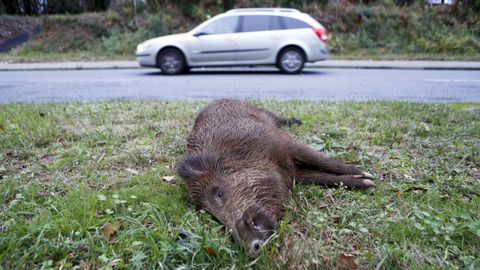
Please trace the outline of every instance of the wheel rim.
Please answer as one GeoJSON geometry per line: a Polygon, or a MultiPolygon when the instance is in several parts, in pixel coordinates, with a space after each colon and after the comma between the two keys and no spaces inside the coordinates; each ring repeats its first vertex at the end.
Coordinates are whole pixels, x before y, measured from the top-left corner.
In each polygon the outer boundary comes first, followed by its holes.
{"type": "Polygon", "coordinates": [[[164,72],[171,73],[175,73],[179,71],[181,67],[181,61],[180,56],[174,53],[168,53],[164,55],[163,55],[161,59],[161,67],[164,72]]]}
{"type": "Polygon", "coordinates": [[[298,71],[301,67],[302,66],[303,58],[299,52],[293,51],[288,51],[282,55],[281,60],[281,64],[283,69],[289,72],[294,72],[298,71]]]}

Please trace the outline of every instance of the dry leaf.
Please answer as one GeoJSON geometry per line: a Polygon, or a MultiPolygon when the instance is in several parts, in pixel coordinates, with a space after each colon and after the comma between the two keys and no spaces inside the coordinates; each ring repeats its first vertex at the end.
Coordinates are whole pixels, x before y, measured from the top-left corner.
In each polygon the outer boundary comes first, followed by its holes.
{"type": "Polygon", "coordinates": [[[329,207],[329,205],[327,204],[322,204],[318,206],[318,209],[323,209],[329,207]]]}
{"type": "Polygon", "coordinates": [[[291,237],[287,237],[284,241],[285,245],[287,249],[293,249],[294,247],[294,242],[295,242],[291,237]]]}
{"type": "Polygon", "coordinates": [[[429,191],[426,188],[417,186],[414,186],[410,187],[403,192],[414,192],[412,193],[424,192],[429,191]]]}
{"type": "Polygon", "coordinates": [[[401,191],[397,191],[396,194],[397,198],[400,199],[402,192],[401,191]]]}
{"type": "Polygon", "coordinates": [[[112,260],[109,264],[109,266],[115,266],[119,265],[122,261],[122,259],[114,259],[116,260],[112,260]]]}
{"type": "Polygon", "coordinates": [[[90,270],[90,263],[86,262],[82,260],[81,262],[80,260],[79,267],[82,270],[90,270]]]}
{"type": "Polygon", "coordinates": [[[154,222],[153,224],[153,221],[149,220],[145,220],[144,219],[143,224],[146,228],[150,228],[149,227],[153,226],[154,222]]]}
{"type": "Polygon", "coordinates": [[[443,195],[442,196],[441,194],[440,199],[446,200],[449,200],[450,198],[451,197],[447,194],[443,195]]]}
{"type": "Polygon", "coordinates": [[[106,223],[103,227],[103,235],[106,240],[110,240],[111,237],[115,234],[118,229],[118,228],[117,224],[111,223],[106,223]]]}
{"type": "Polygon", "coordinates": [[[358,265],[355,260],[356,258],[357,257],[353,254],[349,253],[339,253],[339,254],[336,259],[336,264],[335,269],[338,270],[354,270],[358,268],[358,265]]]}
{"type": "Polygon", "coordinates": [[[129,168],[126,168],[126,171],[133,175],[139,175],[139,172],[137,170],[129,168]]]}
{"type": "Polygon", "coordinates": [[[211,247],[207,247],[207,253],[211,256],[215,256],[217,255],[216,251],[212,248],[211,247]]]}
{"type": "Polygon", "coordinates": [[[327,265],[329,261],[329,257],[326,255],[321,254],[322,260],[325,265],[327,265]]]}
{"type": "Polygon", "coordinates": [[[164,176],[163,179],[164,180],[168,182],[171,182],[174,178],[174,176],[164,176]]]}

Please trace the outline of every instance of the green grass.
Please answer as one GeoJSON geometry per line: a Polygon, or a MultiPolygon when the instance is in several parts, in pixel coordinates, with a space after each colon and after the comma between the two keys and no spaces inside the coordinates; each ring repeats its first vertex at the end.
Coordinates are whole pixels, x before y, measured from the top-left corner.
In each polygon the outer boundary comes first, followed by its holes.
{"type": "MultiPolygon", "coordinates": [[[[185,186],[177,176],[172,182],[163,181],[162,177],[175,175],[175,166],[185,150],[186,137],[193,124],[195,115],[205,102],[135,102],[117,101],[101,103],[8,104],[0,105],[0,266],[6,269],[101,268],[107,269],[188,268],[250,268],[267,269],[290,268],[333,268],[339,252],[353,253],[361,269],[372,269],[381,264],[380,269],[478,269],[480,265],[480,224],[478,207],[480,203],[480,117],[465,110],[462,104],[433,104],[390,102],[254,102],[261,106],[284,115],[296,116],[305,122],[304,126],[291,128],[290,132],[299,139],[338,158],[361,166],[376,175],[377,188],[369,191],[352,191],[314,186],[296,185],[286,206],[287,212],[275,237],[258,258],[249,258],[241,248],[235,246],[221,224],[203,211],[196,212],[188,203],[185,186]],[[177,240],[182,231],[192,234],[188,241],[177,240]]],[[[467,104],[479,108],[480,104],[467,104]]]]}
{"type": "Polygon", "coordinates": [[[414,60],[437,61],[480,61],[480,54],[455,54],[433,53],[386,53],[381,50],[374,50],[359,50],[350,52],[340,53],[333,53],[329,55],[329,59],[334,60],[414,60]]]}
{"type": "Polygon", "coordinates": [[[22,47],[21,48],[13,50],[9,53],[0,53],[0,62],[21,63],[46,62],[58,62],[81,61],[101,61],[124,60],[135,60],[134,54],[130,55],[103,55],[97,54],[93,52],[83,51],[76,51],[63,53],[49,52],[49,53],[41,51],[32,50],[28,48],[22,47]]]}

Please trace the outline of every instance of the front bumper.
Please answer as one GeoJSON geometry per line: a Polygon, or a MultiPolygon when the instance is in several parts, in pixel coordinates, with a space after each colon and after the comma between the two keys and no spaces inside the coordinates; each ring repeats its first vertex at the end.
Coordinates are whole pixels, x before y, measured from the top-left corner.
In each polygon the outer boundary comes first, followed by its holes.
{"type": "Polygon", "coordinates": [[[139,66],[148,67],[154,67],[156,66],[156,62],[155,55],[151,54],[153,53],[143,52],[138,52],[138,50],[135,54],[137,62],[141,65],[139,66]]]}

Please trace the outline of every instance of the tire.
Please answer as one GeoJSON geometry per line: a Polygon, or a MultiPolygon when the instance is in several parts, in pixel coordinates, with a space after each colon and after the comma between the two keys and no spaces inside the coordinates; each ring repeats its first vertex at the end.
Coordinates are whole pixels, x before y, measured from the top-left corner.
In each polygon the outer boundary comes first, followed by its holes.
{"type": "Polygon", "coordinates": [[[175,75],[183,73],[187,68],[185,59],[182,53],[175,49],[166,49],[159,54],[157,60],[157,66],[164,74],[169,75],[175,75]]]}
{"type": "Polygon", "coordinates": [[[276,66],[284,73],[287,74],[299,74],[302,70],[305,64],[305,54],[301,49],[293,47],[287,47],[281,51],[278,57],[276,66]]]}

